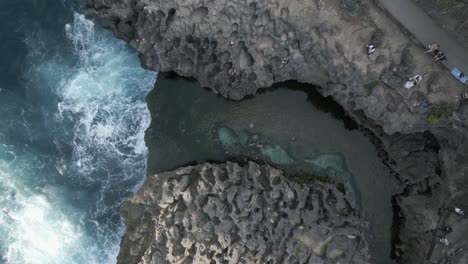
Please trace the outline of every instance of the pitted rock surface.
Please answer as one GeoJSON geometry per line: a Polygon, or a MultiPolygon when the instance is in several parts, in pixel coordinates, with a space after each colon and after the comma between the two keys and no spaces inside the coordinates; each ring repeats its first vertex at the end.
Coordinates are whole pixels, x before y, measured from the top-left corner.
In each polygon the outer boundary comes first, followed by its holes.
{"type": "Polygon", "coordinates": [[[126,220],[127,230],[118,259],[120,263],[286,263],[368,263],[368,250],[367,243],[363,235],[364,224],[350,205],[346,197],[331,184],[317,183],[302,185],[286,180],[281,171],[265,165],[261,166],[251,162],[244,166],[233,163],[229,163],[217,165],[205,164],[193,167],[187,167],[149,177],[141,190],[122,206],[122,214],[126,220]]]}
{"type": "Polygon", "coordinates": [[[388,163],[397,173],[403,187],[395,201],[399,211],[395,252],[400,263],[419,263],[451,261],[455,263],[468,263],[468,251],[455,251],[466,246],[461,235],[468,225],[467,218],[442,217],[438,212],[454,205],[468,209],[468,162],[468,124],[466,100],[460,100],[460,93],[467,91],[449,72],[423,51],[428,43],[418,43],[372,0],[266,0],[262,1],[244,0],[81,0],[87,13],[95,18],[97,22],[113,31],[116,36],[125,40],[139,52],[143,66],[156,71],[174,71],[183,76],[195,77],[200,83],[225,97],[240,99],[274,83],[292,79],[318,85],[322,94],[332,96],[349,114],[379,137],[388,155],[388,163]],[[431,123],[426,119],[433,106],[445,102],[457,109],[446,121],[431,123]],[[445,247],[438,243],[435,223],[457,227],[450,235],[451,247],[445,247]],[[422,82],[409,90],[402,87],[404,82],[418,73],[423,77],[422,82]],[[378,48],[373,55],[366,54],[365,44],[374,43],[378,48]]]}
{"type": "Polygon", "coordinates": [[[228,98],[240,99],[247,95],[255,94],[257,90],[285,80],[295,80],[320,86],[323,94],[332,96],[349,111],[363,111],[367,117],[390,133],[420,129],[427,124],[419,104],[429,101],[436,103],[442,101],[454,102],[454,96],[459,95],[462,88],[450,75],[418,46],[389,18],[371,0],[275,0],[262,1],[242,0],[223,1],[205,0],[186,1],[178,0],[82,0],[87,13],[97,18],[98,22],[109,28],[119,37],[124,39],[139,52],[144,67],[157,71],[174,71],[183,76],[195,77],[201,84],[228,98]],[[405,81],[417,74],[422,75],[423,81],[411,90],[403,88],[405,81]],[[370,43],[377,45],[376,54],[366,55],[365,45],[370,43]]]}

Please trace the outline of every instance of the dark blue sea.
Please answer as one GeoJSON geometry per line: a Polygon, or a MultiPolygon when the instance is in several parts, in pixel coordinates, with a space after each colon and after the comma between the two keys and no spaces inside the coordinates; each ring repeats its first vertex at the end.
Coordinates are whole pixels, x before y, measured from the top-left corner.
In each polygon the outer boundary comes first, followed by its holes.
{"type": "Polygon", "coordinates": [[[145,101],[146,94],[153,88],[156,75],[141,68],[136,53],[106,30],[96,27],[94,23],[83,16],[77,1],[63,0],[0,0],[0,263],[115,263],[124,226],[118,212],[119,205],[137,189],[146,175],[147,149],[144,142],[144,132],[150,122],[150,116],[145,101]]]}
{"type": "Polygon", "coordinates": [[[98,264],[115,263],[125,226],[119,214],[119,206],[140,187],[147,174],[175,168],[181,165],[240,158],[259,160],[286,170],[315,173],[318,168],[354,192],[355,202],[369,226],[368,236],[373,263],[389,263],[392,216],[391,198],[395,183],[370,140],[358,130],[349,128],[342,117],[336,117],[336,104],[298,84],[272,89],[240,102],[228,101],[201,87],[195,82],[161,75],[155,88],[156,74],[141,68],[136,52],[83,15],[77,0],[0,0],[0,263],[17,264],[98,264]],[[152,119],[145,100],[151,90],[148,102],[153,114],[152,119]]]}

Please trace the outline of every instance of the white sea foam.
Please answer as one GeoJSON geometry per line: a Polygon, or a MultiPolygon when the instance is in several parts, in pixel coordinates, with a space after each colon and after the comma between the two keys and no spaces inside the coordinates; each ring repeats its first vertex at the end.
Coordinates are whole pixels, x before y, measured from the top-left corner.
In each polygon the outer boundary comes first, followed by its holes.
{"type": "MultiPolygon", "coordinates": [[[[61,201],[64,197],[45,188],[38,186],[30,186],[29,177],[43,165],[37,158],[26,152],[7,162],[0,158],[0,190],[2,194],[0,198],[0,234],[6,246],[2,253],[2,259],[7,263],[66,263],[70,258],[70,252],[76,251],[81,253],[83,259],[91,262],[95,261],[94,257],[86,252],[81,227],[68,217],[71,215],[63,211],[61,201]],[[31,166],[23,166],[26,161],[31,166]]],[[[12,146],[0,145],[0,152],[7,152],[12,151],[12,146]]]]}
{"type": "MultiPolygon", "coordinates": [[[[109,33],[99,29],[82,15],[75,13],[73,21],[63,27],[70,46],[69,50],[58,50],[56,54],[45,54],[45,49],[53,49],[37,32],[28,36],[25,41],[29,48],[30,67],[24,76],[29,80],[29,89],[46,97],[50,95],[50,103],[56,102],[56,114],[44,111],[44,122],[48,122],[49,140],[57,152],[56,156],[39,155],[25,144],[23,148],[0,145],[0,192],[6,193],[0,197],[0,234],[6,237],[0,244],[0,253],[6,263],[113,263],[119,248],[119,241],[123,231],[123,225],[118,214],[118,204],[136,188],[145,177],[147,152],[144,140],[144,131],[149,126],[150,118],[145,99],[155,80],[155,75],[140,68],[136,55],[109,33]],[[69,60],[62,52],[75,52],[74,62],[69,60]]],[[[35,131],[30,131],[31,123],[25,122],[25,130],[33,136],[35,131]]]]}

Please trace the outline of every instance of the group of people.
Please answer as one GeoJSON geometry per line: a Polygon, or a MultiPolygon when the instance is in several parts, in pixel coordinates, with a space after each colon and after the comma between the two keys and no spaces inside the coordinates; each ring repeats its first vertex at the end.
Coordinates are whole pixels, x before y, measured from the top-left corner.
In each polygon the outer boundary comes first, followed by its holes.
{"type": "Polygon", "coordinates": [[[422,76],[418,75],[416,75],[410,78],[409,79],[409,80],[405,82],[404,87],[407,89],[409,89],[413,87],[419,83],[422,79],[422,76]]]}
{"type": "MultiPolygon", "coordinates": [[[[430,52],[434,54],[433,59],[437,61],[440,60],[447,60],[445,54],[442,50],[441,52],[441,47],[438,43],[434,43],[429,45],[428,44],[428,49],[426,53],[430,52]]],[[[419,83],[422,79],[423,78],[419,75],[415,75],[407,80],[404,84],[405,89],[410,89],[419,83]]],[[[372,43],[366,45],[366,49],[368,54],[372,54],[376,52],[376,45],[372,43]]],[[[456,77],[462,80],[465,76],[465,74],[460,72],[456,77]]]]}
{"type": "MultiPolygon", "coordinates": [[[[440,243],[446,246],[449,246],[450,244],[448,238],[444,236],[445,237],[440,237],[439,240],[440,243]]],[[[464,216],[464,210],[461,210],[463,209],[457,207],[453,207],[453,213],[454,211],[457,215],[464,216]]],[[[444,228],[443,228],[442,232],[443,231],[447,234],[452,232],[452,228],[448,226],[444,228]]]]}
{"type": "MultiPolygon", "coordinates": [[[[422,79],[422,76],[418,74],[410,78],[405,82],[404,87],[407,89],[409,89],[413,87],[419,83],[422,79]]],[[[373,54],[376,50],[376,45],[371,43],[371,44],[366,45],[366,49],[368,54],[373,54]]]]}
{"type": "MultiPolygon", "coordinates": [[[[436,43],[435,43],[428,45],[428,49],[425,53],[432,52],[434,55],[433,59],[436,60],[446,60],[446,57],[444,53],[440,49],[440,45],[436,43]]],[[[420,83],[422,79],[421,75],[418,74],[408,79],[404,84],[404,88],[409,89],[410,89],[420,83]]],[[[368,54],[372,54],[375,53],[376,49],[376,45],[371,43],[366,45],[366,49],[368,54]]],[[[238,75],[237,70],[233,67],[231,67],[228,71],[228,75],[231,77],[235,77],[238,75]]],[[[289,60],[286,56],[285,58],[283,58],[281,62],[283,65],[288,64],[289,60]]],[[[464,74],[460,72],[457,77],[461,79],[465,77],[465,75],[464,74]]],[[[232,47],[234,43],[232,40],[229,44],[232,47]]]]}
{"type": "MultiPolygon", "coordinates": [[[[436,60],[446,60],[445,54],[440,49],[440,45],[436,43],[435,43],[428,45],[428,49],[425,53],[432,52],[434,55],[433,59],[436,60]]],[[[465,74],[461,72],[456,73],[458,74],[452,74],[454,75],[464,83],[467,82],[463,79],[465,78],[465,74]]],[[[456,69],[455,67],[454,69],[456,69]]]]}
{"type": "Polygon", "coordinates": [[[429,45],[428,44],[428,49],[426,52],[426,53],[430,53],[430,52],[434,54],[433,60],[446,60],[446,57],[444,52],[440,50],[440,45],[436,43],[434,43],[429,45]]]}

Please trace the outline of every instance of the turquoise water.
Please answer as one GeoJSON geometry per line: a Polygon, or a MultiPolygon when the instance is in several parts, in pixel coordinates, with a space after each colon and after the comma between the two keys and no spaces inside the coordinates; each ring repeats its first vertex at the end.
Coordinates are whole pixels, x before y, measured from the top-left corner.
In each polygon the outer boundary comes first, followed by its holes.
{"type": "Polygon", "coordinates": [[[229,102],[184,80],[164,80],[159,82],[149,101],[153,111],[153,126],[146,135],[152,152],[148,153],[144,140],[144,132],[151,120],[145,101],[146,95],[152,88],[157,75],[142,69],[135,53],[109,32],[97,27],[82,15],[75,1],[63,0],[1,0],[0,5],[0,125],[0,263],[114,263],[124,229],[118,210],[121,203],[139,187],[146,174],[146,158],[150,155],[149,171],[169,169],[189,163],[236,158],[257,159],[288,168],[323,171],[356,191],[356,197],[370,223],[374,257],[389,255],[391,214],[390,197],[393,182],[379,159],[375,148],[358,130],[347,130],[343,122],[313,106],[304,92],[284,89],[275,90],[241,102],[229,102]]]}
{"type": "Polygon", "coordinates": [[[365,135],[354,126],[350,120],[343,117],[342,109],[335,103],[322,97],[309,86],[289,82],[276,89],[271,89],[239,102],[226,100],[207,89],[201,88],[198,83],[179,78],[168,78],[162,75],[158,79],[155,88],[148,96],[148,103],[152,117],[151,125],[146,134],[149,151],[148,169],[150,173],[172,169],[182,165],[199,163],[208,161],[239,160],[254,160],[271,164],[293,175],[327,177],[337,183],[344,185],[352,197],[350,202],[355,204],[369,223],[369,230],[368,234],[372,256],[372,263],[390,263],[392,213],[391,198],[397,186],[395,180],[383,163],[376,148],[365,135]]]}
{"type": "Polygon", "coordinates": [[[124,227],[118,212],[120,203],[139,187],[146,174],[146,163],[147,151],[144,141],[144,131],[149,125],[151,119],[144,99],[154,84],[155,74],[142,69],[135,52],[113,37],[111,33],[97,27],[83,16],[74,1],[58,0],[1,0],[0,5],[0,54],[0,263],[114,263],[124,227]]]}

